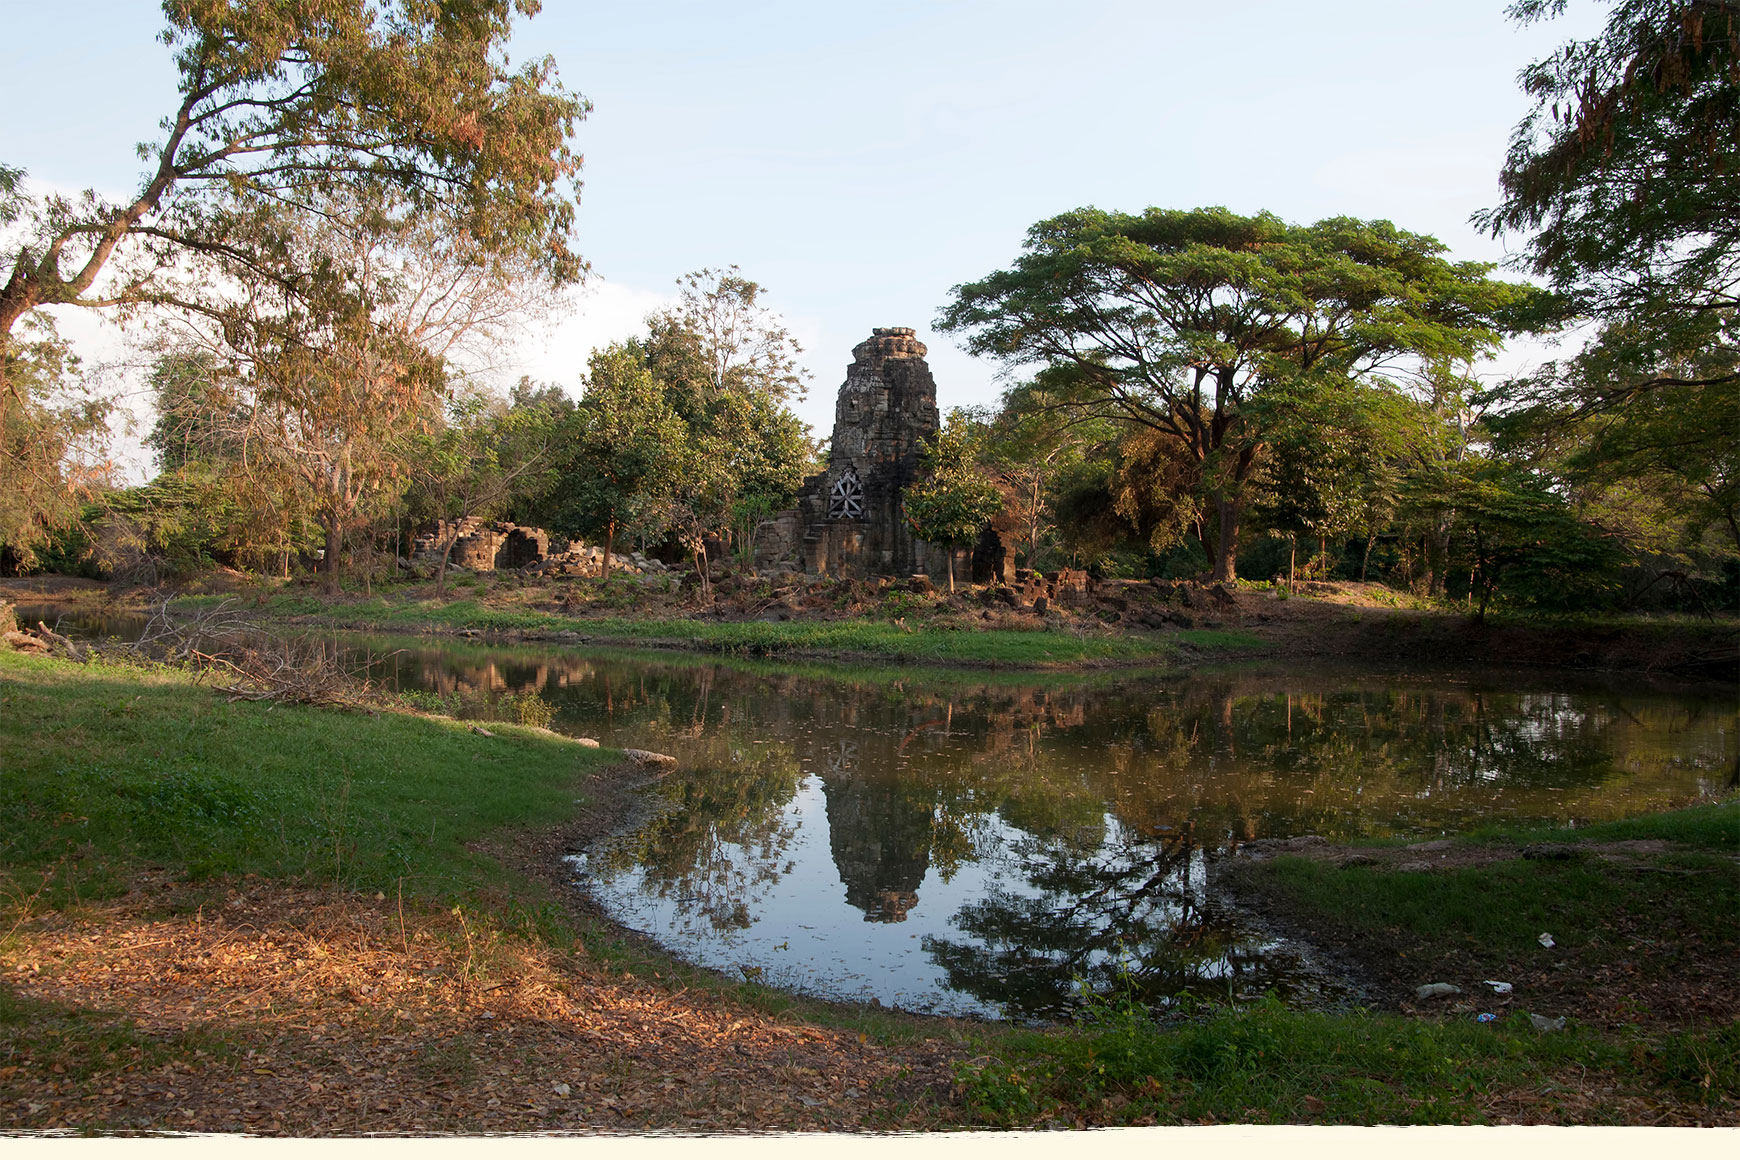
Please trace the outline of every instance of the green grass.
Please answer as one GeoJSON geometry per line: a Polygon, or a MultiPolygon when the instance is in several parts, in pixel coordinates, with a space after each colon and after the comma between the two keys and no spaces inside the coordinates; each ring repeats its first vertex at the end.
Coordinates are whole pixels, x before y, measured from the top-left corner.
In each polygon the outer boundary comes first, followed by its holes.
{"type": "Polygon", "coordinates": [[[1333,926],[1350,937],[1386,941],[1416,957],[1428,946],[1501,972],[1548,957],[1536,941],[1540,931],[1551,931],[1558,945],[1557,954],[1605,960],[1628,953],[1620,928],[1673,939],[1694,936],[1707,941],[1734,944],[1740,895],[1733,868],[1681,866],[1685,873],[1645,873],[1595,860],[1550,861],[1506,860],[1484,866],[1436,872],[1406,872],[1363,867],[1342,868],[1305,858],[1277,858],[1257,871],[1270,879],[1270,888],[1289,909],[1333,926]]]}
{"type": "MultiPolygon", "coordinates": [[[[727,622],[681,619],[616,617],[583,619],[523,610],[491,609],[474,600],[389,602],[383,598],[331,606],[315,597],[281,595],[266,603],[268,615],[284,618],[312,618],[337,626],[362,629],[509,632],[575,632],[590,642],[672,646],[744,656],[832,656],[869,658],[883,662],[1025,667],[1101,664],[1159,663],[1176,657],[1181,646],[1214,651],[1256,647],[1260,642],[1250,634],[1229,630],[1186,630],[1160,634],[1080,635],[1062,628],[959,630],[922,626],[905,627],[882,620],[727,622]]],[[[196,597],[181,602],[189,609],[210,605],[214,598],[196,597]]]]}
{"type": "Polygon", "coordinates": [[[1527,968],[1549,957],[1536,941],[1541,931],[1550,931],[1558,945],[1551,957],[1571,956],[1586,970],[1627,959],[1634,943],[1673,947],[1688,939],[1740,953],[1740,881],[1731,859],[1740,836],[1740,801],[1728,801],[1575,829],[1490,829],[1458,840],[1466,846],[1543,843],[1557,848],[1551,858],[1503,858],[1483,864],[1429,871],[1408,871],[1290,856],[1234,868],[1235,878],[1289,915],[1301,928],[1327,932],[1346,946],[1388,947],[1416,958],[1427,955],[1500,973],[1527,968]],[[1587,843],[1662,838],[1683,847],[1664,854],[1613,862],[1590,854],[1587,843]]]}
{"type": "MultiPolygon", "coordinates": [[[[1092,1123],[1310,1122],[1407,1124],[1484,1122],[1484,1101],[1507,1092],[1527,1092],[1540,1110],[1551,1110],[1554,1093],[1592,1083],[1591,1072],[1619,1087],[1657,1095],[1664,1089],[1693,1102],[1735,1087],[1740,1074],[1740,1025],[1671,1036],[1652,1046],[1605,1037],[1584,1029],[1542,1036],[1520,1014],[1496,1023],[1424,1022],[1363,1012],[1335,1015],[1289,1011],[1271,1001],[1241,1010],[1205,1009],[1163,1028],[1135,1008],[1111,1006],[1098,1019],[1072,1031],[1012,1032],[997,1045],[994,1056],[960,1066],[957,1079],[976,1120],[1003,1126],[1070,1122],[1084,1111],[1092,1123]]],[[[1572,1105],[1566,1114],[1586,1124],[1625,1122],[1622,1107],[1572,1105]]]]}
{"type": "Polygon", "coordinates": [[[1470,841],[1506,841],[1522,843],[1543,841],[1581,843],[1658,839],[1696,847],[1740,853],[1740,797],[1723,802],[1602,823],[1571,829],[1553,829],[1502,827],[1481,827],[1465,836],[1470,841]]]}
{"type": "Polygon", "coordinates": [[[195,878],[250,873],[276,878],[333,882],[360,889],[391,889],[403,878],[407,890],[452,896],[493,883],[499,872],[491,861],[466,849],[467,844],[503,827],[553,823],[571,815],[577,788],[587,771],[611,761],[611,751],[586,750],[545,732],[504,723],[482,738],[458,722],[389,713],[380,716],[226,700],[179,673],[2,654],[0,658],[0,796],[0,867],[17,891],[29,891],[52,868],[54,896],[104,894],[123,889],[129,872],[147,864],[195,878]]]}

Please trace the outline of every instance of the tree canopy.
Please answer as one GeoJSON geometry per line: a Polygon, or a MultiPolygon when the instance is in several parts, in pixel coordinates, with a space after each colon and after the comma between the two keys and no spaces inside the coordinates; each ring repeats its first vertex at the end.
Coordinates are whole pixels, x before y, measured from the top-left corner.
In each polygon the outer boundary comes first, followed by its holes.
{"type": "MultiPolygon", "coordinates": [[[[1740,281],[1740,5],[1731,0],[1618,0],[1599,36],[1570,42],[1524,71],[1520,81],[1536,105],[1517,127],[1500,178],[1505,200],[1477,219],[1495,233],[1529,233],[1526,256],[1533,272],[1577,297],[1589,312],[1605,313],[1663,301],[1690,309],[1734,308],[1740,281]]],[[[1518,0],[1509,11],[1515,20],[1528,23],[1562,14],[1566,0],[1518,0]]]]}
{"type": "MultiPolygon", "coordinates": [[[[1495,233],[1527,234],[1526,267],[1552,284],[1595,329],[1591,342],[1569,359],[1549,363],[1493,393],[1513,442],[1543,463],[1555,460],[1587,490],[1632,506],[1623,492],[1645,497],[1659,519],[1680,525],[1674,534],[1655,537],[1654,550],[1703,562],[1740,555],[1740,458],[1734,432],[1740,405],[1740,5],[1731,0],[1617,0],[1598,35],[1568,42],[1521,74],[1535,106],[1516,129],[1501,179],[1505,200],[1476,219],[1495,233]],[[1701,543],[1713,526],[1726,530],[1725,545],[1701,543]]],[[[1560,15],[1564,0],[1521,0],[1510,8],[1512,18],[1525,23],[1560,15]]]]}
{"type": "MultiPolygon", "coordinates": [[[[44,306],[127,307],[168,303],[208,317],[228,338],[250,330],[258,338],[268,314],[284,340],[293,328],[348,332],[352,350],[379,350],[382,335],[363,336],[385,297],[425,291],[400,279],[387,295],[375,273],[345,265],[349,256],[318,245],[321,224],[365,206],[375,232],[410,237],[438,218],[444,237],[503,279],[529,274],[548,286],[572,282],[584,271],[571,237],[579,163],[566,140],[588,105],[562,87],[548,57],[510,68],[505,48],[515,16],[536,13],[534,0],[164,0],[165,32],[179,76],[177,106],[161,121],[161,137],[139,147],[147,169],[131,199],[29,197],[20,167],[0,165],[0,442],[19,451],[0,462],[0,491],[22,497],[0,538],[14,555],[24,554],[76,499],[78,472],[61,468],[66,448],[93,432],[89,409],[47,399],[44,384],[54,380],[66,396],[65,362],[45,363],[42,343],[17,339],[19,325],[44,306]],[[23,464],[46,464],[26,479],[23,464]]],[[[280,347],[280,355],[314,348],[301,340],[280,347]]],[[[476,320],[450,319],[461,330],[476,320]]]]}
{"type": "Polygon", "coordinates": [[[163,137],[140,148],[150,167],[133,199],[114,204],[89,191],[78,199],[51,197],[33,207],[28,235],[7,254],[0,294],[0,343],[25,312],[47,304],[117,305],[170,294],[174,264],[206,254],[248,260],[269,258],[271,247],[234,231],[240,199],[308,211],[339,190],[372,194],[391,189],[415,210],[442,207],[488,250],[534,254],[554,278],[572,281],[583,267],[570,245],[578,161],[565,142],[587,103],[562,88],[548,58],[510,70],[504,51],[514,13],[536,11],[530,0],[456,0],[378,4],[363,0],[165,0],[163,41],[172,48],[179,77],[180,103],[162,122],[163,137]],[[98,287],[98,277],[128,239],[137,243],[112,286],[98,287]]]}
{"type": "Polygon", "coordinates": [[[946,331],[968,334],[968,349],[1018,367],[1036,367],[1035,381],[1074,415],[1145,427],[1177,443],[1200,470],[1201,499],[1217,511],[1207,539],[1215,579],[1233,579],[1242,506],[1280,408],[1256,405],[1283,392],[1298,397],[1402,377],[1426,361],[1471,360],[1493,350],[1537,300],[1527,289],[1489,279],[1489,265],[1445,260],[1441,243],[1385,223],[1338,218],[1296,227],[1270,214],[1243,216],[1214,207],[1189,211],[1150,209],[1139,215],[1082,209],[1034,225],[1017,263],[978,282],[957,286],[937,325],[946,331]]]}
{"type": "Polygon", "coordinates": [[[903,501],[906,519],[920,539],[948,547],[948,580],[951,593],[955,586],[953,547],[973,543],[1002,508],[1002,496],[977,463],[980,437],[968,415],[958,409],[950,412],[938,433],[924,444],[923,454],[928,477],[906,488],[903,501]]]}

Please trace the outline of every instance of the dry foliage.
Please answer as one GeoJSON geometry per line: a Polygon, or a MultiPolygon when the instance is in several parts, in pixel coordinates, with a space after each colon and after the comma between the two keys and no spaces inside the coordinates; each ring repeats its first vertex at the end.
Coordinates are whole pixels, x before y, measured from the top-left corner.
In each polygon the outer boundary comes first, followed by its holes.
{"type": "Polygon", "coordinates": [[[268,629],[247,613],[237,601],[227,600],[188,615],[170,615],[166,601],[155,606],[139,639],[122,648],[135,657],[188,668],[230,699],[361,708],[379,698],[366,674],[367,662],[346,663],[336,642],[313,636],[285,635],[268,629]]]}
{"type": "Polygon", "coordinates": [[[141,885],[132,898],[71,920],[56,915],[24,924],[0,957],[0,982],[19,995],[75,1012],[93,1037],[130,1025],[147,1043],[95,1064],[58,1018],[0,1025],[0,1117],[13,1129],[71,1128],[239,1131],[289,1135],[432,1132],[859,1129],[928,1126],[948,1088],[948,1045],[933,1040],[907,1050],[870,1045],[860,1036],[750,1011],[719,997],[613,973],[597,962],[510,937],[472,914],[415,909],[392,898],[248,884],[200,907],[160,882],[141,885]]]}

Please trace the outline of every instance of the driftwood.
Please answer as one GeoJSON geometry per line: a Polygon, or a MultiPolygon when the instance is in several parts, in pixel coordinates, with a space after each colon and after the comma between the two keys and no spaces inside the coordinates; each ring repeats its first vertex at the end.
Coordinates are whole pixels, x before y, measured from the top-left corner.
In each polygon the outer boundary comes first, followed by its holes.
{"type": "Polygon", "coordinates": [[[70,659],[83,664],[89,660],[89,651],[87,647],[51,629],[39,619],[35,634],[50,644],[63,650],[70,659]]]}
{"type": "Polygon", "coordinates": [[[227,600],[186,616],[170,616],[167,601],[156,605],[139,640],[126,647],[136,656],[189,668],[232,701],[264,701],[367,709],[378,693],[366,675],[366,664],[345,665],[336,641],[313,637],[281,637],[265,629],[235,601],[227,600]]]}

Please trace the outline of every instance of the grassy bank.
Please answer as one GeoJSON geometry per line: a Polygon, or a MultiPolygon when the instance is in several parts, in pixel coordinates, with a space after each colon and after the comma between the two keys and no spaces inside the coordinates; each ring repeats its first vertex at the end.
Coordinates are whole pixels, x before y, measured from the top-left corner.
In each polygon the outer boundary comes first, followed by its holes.
{"type": "MultiPolygon", "coordinates": [[[[743,656],[860,659],[883,663],[1042,668],[1101,665],[1161,664],[1181,657],[1183,650],[1234,651],[1256,647],[1257,638],[1237,630],[1190,629],[1165,632],[1086,633],[1050,625],[1039,617],[1022,629],[964,627],[960,624],[863,619],[766,621],[729,621],[621,616],[574,617],[523,608],[493,607],[474,599],[448,601],[375,599],[333,603],[311,596],[279,595],[263,603],[262,611],[271,618],[350,629],[387,632],[477,632],[538,639],[567,633],[566,642],[691,649],[743,656]]],[[[216,603],[219,597],[191,597],[178,605],[192,611],[216,603]]]]}
{"type": "Polygon", "coordinates": [[[0,809],[9,820],[0,843],[0,869],[14,876],[14,890],[32,891],[37,877],[53,867],[55,897],[101,897],[126,888],[129,875],[143,866],[194,878],[244,874],[370,890],[394,889],[402,879],[441,898],[500,883],[500,870],[468,846],[504,827],[550,825],[572,815],[577,791],[612,755],[546,732],[502,723],[484,738],[459,722],[391,713],[375,715],[228,701],[177,672],[68,662],[0,652],[0,809]]]}
{"type": "MultiPolygon", "coordinates": [[[[1201,1008],[1177,1013],[1164,1025],[1114,998],[1078,1028],[1027,1030],[820,1004],[682,966],[551,900],[562,827],[608,786],[593,779],[614,757],[534,729],[492,724],[487,738],[445,719],[231,703],[178,673],[0,654],[0,884],[0,1103],[11,1126],[313,1132],[696,1128],[835,1128],[1204,1122],[1736,1122],[1740,1042],[1729,1004],[1666,1020],[1660,1010],[1584,1011],[1549,986],[1593,966],[1634,963],[1687,991],[1732,979],[1734,804],[1566,834],[1485,834],[1452,846],[1489,861],[1423,872],[1349,858],[1334,865],[1280,857],[1250,867],[1289,913],[1383,954],[1407,953],[1406,988],[1451,969],[1473,999],[1482,977],[1513,979],[1518,1001],[1488,1024],[1450,1006],[1327,1013],[1201,1008]],[[1564,1032],[1537,1033],[1526,1016],[1546,1003],[1571,1017],[1564,1032]],[[1560,938],[1561,955],[1527,960],[1542,928],[1560,938]],[[1626,849],[1627,863],[1608,863],[1614,842],[1672,843],[1626,849]],[[1488,943],[1508,959],[1457,959],[1488,943]],[[1545,848],[1545,857],[1511,858],[1518,843],[1545,848]],[[1603,928],[1629,939],[1602,948],[1603,928]]],[[[1656,1002],[1648,980],[1616,973],[1599,985],[1656,1002]]]]}

